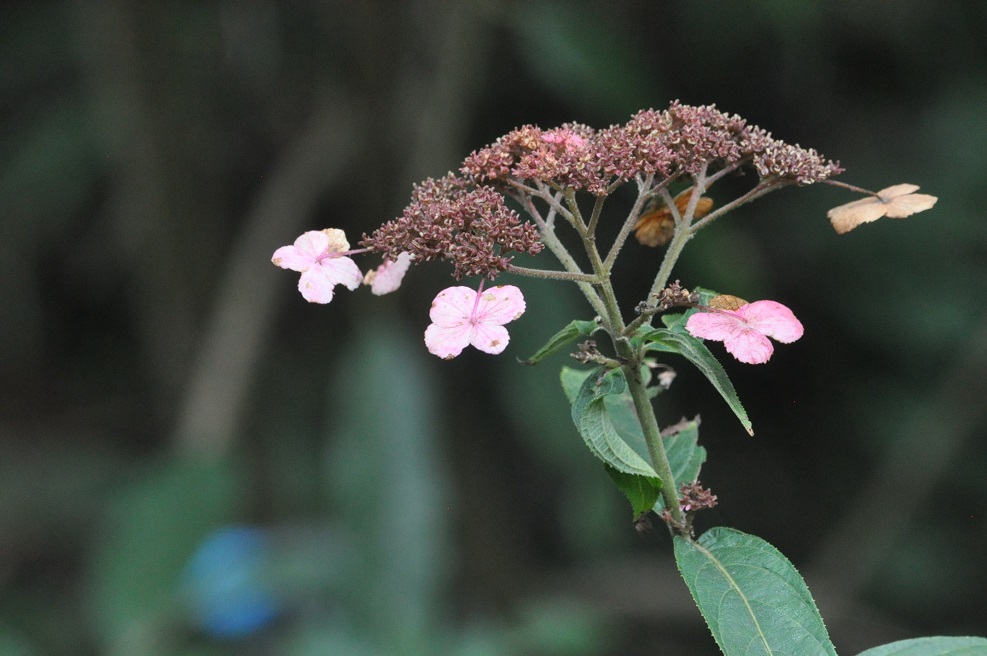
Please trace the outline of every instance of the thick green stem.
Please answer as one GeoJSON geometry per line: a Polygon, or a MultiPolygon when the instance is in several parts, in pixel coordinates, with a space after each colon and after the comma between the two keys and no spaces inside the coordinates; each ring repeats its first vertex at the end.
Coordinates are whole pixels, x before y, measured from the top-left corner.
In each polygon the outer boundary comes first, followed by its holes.
{"type": "Polygon", "coordinates": [[[681,525],[683,521],[674,480],[661,436],[655,413],[640,373],[642,363],[624,336],[624,323],[614,291],[610,281],[609,270],[605,265],[595,245],[595,241],[590,238],[585,241],[586,249],[595,273],[602,279],[599,288],[609,316],[605,323],[609,330],[617,353],[625,362],[624,369],[626,377],[654,470],[662,482],[661,493],[664,505],[669,511],[676,524],[681,525]]]}
{"type": "MultiPolygon", "coordinates": [[[[681,525],[683,521],[675,482],[661,436],[654,409],[640,374],[640,364],[632,360],[631,364],[625,366],[625,375],[643,433],[653,468],[662,481],[661,495],[664,505],[677,525],[681,525]]],[[[630,347],[625,344],[626,351],[630,351],[630,347]]]]}

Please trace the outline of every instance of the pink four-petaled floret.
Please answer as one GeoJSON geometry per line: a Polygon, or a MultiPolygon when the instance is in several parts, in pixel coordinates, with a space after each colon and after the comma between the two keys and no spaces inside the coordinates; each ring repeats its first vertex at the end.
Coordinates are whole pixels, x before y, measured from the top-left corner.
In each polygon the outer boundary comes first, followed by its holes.
{"type": "Polygon", "coordinates": [[[749,364],[767,363],[773,352],[774,348],[768,337],[783,343],[792,343],[803,335],[803,326],[789,308],[775,301],[764,300],[746,304],[734,310],[713,310],[706,312],[698,312],[690,316],[686,324],[686,330],[696,337],[724,342],[727,351],[740,361],[749,364]]]}
{"type": "Polygon", "coordinates": [[[307,231],[296,239],[293,245],[282,247],[276,250],[271,260],[278,267],[301,272],[298,288],[304,298],[309,302],[325,304],[332,300],[334,285],[341,284],[353,291],[362,283],[363,275],[353,260],[340,254],[349,251],[349,244],[342,229],[327,229],[320,231],[307,231]]]}
{"type": "Polygon", "coordinates": [[[425,331],[425,342],[430,352],[444,359],[451,359],[460,354],[465,347],[471,344],[478,349],[489,354],[499,354],[505,349],[509,341],[509,333],[503,325],[520,317],[525,311],[525,303],[522,293],[517,287],[506,285],[483,290],[478,294],[475,290],[460,286],[447,288],[438,294],[432,304],[430,312],[432,323],[425,331]]]}

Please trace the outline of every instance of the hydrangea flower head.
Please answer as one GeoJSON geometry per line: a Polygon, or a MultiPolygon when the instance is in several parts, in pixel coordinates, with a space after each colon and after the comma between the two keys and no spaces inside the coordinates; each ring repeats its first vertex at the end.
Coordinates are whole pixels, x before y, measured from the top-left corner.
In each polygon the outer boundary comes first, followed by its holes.
{"type": "Polygon", "coordinates": [[[395,260],[388,259],[375,270],[368,271],[363,280],[363,284],[371,286],[372,293],[379,296],[392,292],[399,288],[404,276],[411,265],[411,254],[403,251],[395,260]]]}
{"type": "Polygon", "coordinates": [[[279,267],[301,272],[298,288],[304,298],[309,302],[325,304],[333,299],[335,285],[341,284],[351,290],[355,289],[362,283],[363,275],[351,258],[341,255],[349,250],[349,244],[342,229],[326,229],[321,231],[308,231],[299,236],[292,245],[278,248],[273,255],[272,262],[279,267]]]}
{"type": "Polygon", "coordinates": [[[686,324],[686,330],[695,337],[724,342],[727,351],[741,362],[752,364],[767,363],[773,352],[774,348],[768,337],[783,343],[792,343],[803,335],[803,326],[788,307],[774,301],[764,300],[743,305],[735,310],[717,310],[696,313],[690,316],[686,324]]]}
{"type": "Polygon", "coordinates": [[[507,285],[494,287],[478,292],[466,287],[459,286],[447,288],[438,294],[432,304],[430,312],[432,323],[425,331],[425,342],[430,352],[444,359],[451,359],[459,355],[465,347],[471,344],[478,349],[488,354],[499,354],[505,349],[509,341],[509,335],[504,325],[520,317],[525,311],[525,302],[521,291],[515,286],[507,285]]]}

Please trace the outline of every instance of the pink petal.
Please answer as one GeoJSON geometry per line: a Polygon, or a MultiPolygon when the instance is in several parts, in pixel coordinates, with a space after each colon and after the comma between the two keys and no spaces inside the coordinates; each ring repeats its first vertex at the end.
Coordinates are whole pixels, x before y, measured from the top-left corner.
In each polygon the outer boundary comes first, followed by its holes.
{"type": "Polygon", "coordinates": [[[506,328],[500,325],[480,324],[473,328],[470,343],[479,350],[489,354],[498,354],[504,351],[509,342],[509,334],[506,328]]]}
{"type": "Polygon", "coordinates": [[[327,279],[334,284],[341,284],[352,290],[356,289],[362,283],[363,275],[353,260],[348,257],[338,256],[340,257],[332,257],[321,260],[318,268],[322,270],[327,279]]]}
{"type": "Polygon", "coordinates": [[[774,348],[769,339],[754,329],[744,329],[723,341],[727,351],[741,362],[749,364],[761,364],[767,362],[773,353],[774,348]]]}
{"type": "Polygon", "coordinates": [[[315,265],[318,261],[318,257],[324,253],[329,244],[329,237],[321,231],[308,231],[299,236],[291,246],[285,246],[276,250],[272,258],[274,264],[282,268],[303,272],[315,265]]]}
{"type": "Polygon", "coordinates": [[[483,291],[477,305],[475,318],[478,323],[497,325],[502,325],[510,322],[518,318],[524,313],[526,306],[522,293],[517,287],[510,285],[494,287],[483,291]]]}
{"type": "Polygon", "coordinates": [[[460,286],[447,288],[439,293],[432,302],[430,313],[430,317],[433,323],[445,327],[469,325],[476,298],[476,292],[472,289],[460,286]]]}
{"type": "Polygon", "coordinates": [[[307,271],[303,272],[299,280],[298,288],[304,298],[310,302],[324,304],[329,303],[332,299],[334,294],[333,290],[336,283],[326,275],[325,267],[315,267],[307,271]]]}
{"type": "Polygon", "coordinates": [[[451,359],[459,355],[470,342],[471,334],[471,326],[464,324],[449,326],[441,326],[434,323],[429,325],[424,334],[425,342],[429,352],[443,359],[451,359]]]}
{"type": "Polygon", "coordinates": [[[305,271],[314,265],[315,259],[308,254],[294,246],[283,246],[276,250],[272,258],[272,262],[279,267],[296,271],[305,271]]]}
{"type": "Polygon", "coordinates": [[[686,330],[695,337],[720,341],[724,341],[733,337],[743,330],[744,326],[743,320],[733,311],[715,311],[713,312],[697,312],[689,317],[686,324],[686,330]]]}
{"type": "Polygon", "coordinates": [[[324,231],[307,231],[297,238],[293,245],[302,252],[308,254],[314,259],[326,252],[330,244],[330,240],[324,231]]]}
{"type": "Polygon", "coordinates": [[[410,253],[402,252],[395,261],[386,261],[374,271],[368,272],[363,283],[371,285],[371,292],[375,295],[382,295],[393,292],[400,287],[401,282],[411,263],[410,253]]]}
{"type": "Polygon", "coordinates": [[[788,307],[774,301],[764,300],[748,304],[737,309],[737,314],[745,320],[751,328],[782,343],[790,343],[799,339],[803,334],[804,330],[803,326],[788,307]]]}

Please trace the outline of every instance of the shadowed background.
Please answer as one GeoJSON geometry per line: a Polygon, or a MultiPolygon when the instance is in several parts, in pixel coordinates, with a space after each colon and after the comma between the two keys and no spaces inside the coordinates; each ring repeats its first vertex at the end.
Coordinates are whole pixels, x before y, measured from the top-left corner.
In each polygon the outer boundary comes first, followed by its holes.
{"type": "MultiPolygon", "coordinates": [[[[564,354],[533,368],[517,364],[570,319],[592,316],[573,286],[519,279],[529,304],[504,357],[469,351],[449,363],[428,354],[421,340],[430,300],[450,281],[444,264],[415,268],[394,296],[341,291],[329,306],[308,305],[296,292],[297,276],[270,265],[272,251],[309,229],[342,228],[352,241],[402,212],[413,183],[455,169],[466,154],[525,122],[550,127],[572,120],[602,128],[673,100],[717,106],[844,164],[842,180],[873,189],[908,181],[941,198],[933,210],[902,221],[884,220],[837,237],[824,212],[857,196],[826,186],[784,190],[734,212],[691,242],[674,278],[754,300],[770,297],[791,307],[807,327],[805,337],[759,368],[725,361],[756,428],[750,439],[705,381],[686,367],[657,407],[662,424],[701,414],[700,440],[710,453],[701,478],[722,502],[699,525],[728,525],[762,536],[791,558],[813,589],[837,649],[848,654],[890,640],[934,633],[987,634],[985,381],[987,372],[987,230],[980,216],[987,140],[987,7],[976,3],[878,2],[785,3],[424,1],[138,3],[103,1],[3,3],[0,22],[0,642],[2,654],[718,654],[675,569],[664,529],[637,535],[627,507],[575,431],[557,378],[564,354]]],[[[631,242],[615,274],[628,316],[652,280],[660,255],[631,242]]]]}

